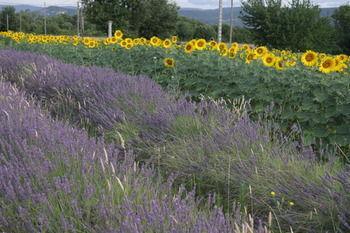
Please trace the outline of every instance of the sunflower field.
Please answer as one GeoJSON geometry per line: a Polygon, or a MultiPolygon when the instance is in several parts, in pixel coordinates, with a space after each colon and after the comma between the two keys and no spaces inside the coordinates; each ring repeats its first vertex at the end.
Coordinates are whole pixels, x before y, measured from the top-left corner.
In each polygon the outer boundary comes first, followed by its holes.
{"type": "Polygon", "coordinates": [[[350,58],[346,54],[333,55],[310,51],[295,53],[246,44],[235,43],[231,45],[198,39],[182,42],[175,36],[167,39],[125,38],[122,31],[117,30],[112,38],[82,38],[75,36],[49,36],[9,32],[0,32],[0,232],[108,232],[133,233],[137,232],[260,233],[285,232],[305,233],[336,232],[350,232],[350,174],[349,170],[350,120],[350,58]]]}
{"type": "Polygon", "coordinates": [[[293,53],[289,51],[269,49],[263,46],[255,47],[251,45],[234,43],[230,45],[202,39],[196,39],[186,42],[180,42],[176,36],[163,40],[157,37],[147,38],[124,38],[122,31],[117,30],[112,38],[93,38],[72,36],[50,36],[8,32],[1,33],[5,43],[17,49],[44,53],[70,63],[85,65],[94,65],[113,68],[118,71],[134,75],[147,75],[166,88],[188,94],[193,100],[199,100],[202,95],[218,99],[223,98],[227,100],[243,97],[251,100],[251,112],[253,118],[264,116],[278,121],[283,131],[288,132],[296,126],[300,126],[304,143],[318,148],[322,145],[336,145],[337,149],[341,148],[341,154],[347,153],[350,142],[350,94],[349,90],[350,82],[350,57],[344,54],[332,55],[310,51],[302,53],[293,53]]]}

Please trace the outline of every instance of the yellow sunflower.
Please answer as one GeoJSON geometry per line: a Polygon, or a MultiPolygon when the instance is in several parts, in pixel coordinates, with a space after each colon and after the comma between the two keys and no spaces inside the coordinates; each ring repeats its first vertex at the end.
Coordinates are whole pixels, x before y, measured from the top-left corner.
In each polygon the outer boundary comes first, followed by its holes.
{"type": "Polygon", "coordinates": [[[276,59],[276,58],[273,54],[269,53],[266,53],[262,58],[263,64],[268,67],[270,67],[274,66],[276,59]]]}
{"type": "Polygon", "coordinates": [[[126,48],[126,47],[128,43],[124,40],[122,40],[119,44],[121,47],[126,48]]]}
{"type": "Polygon", "coordinates": [[[255,52],[249,52],[246,57],[245,63],[246,62],[248,64],[250,64],[252,60],[258,59],[257,58],[257,56],[255,52]]]}
{"type": "Polygon", "coordinates": [[[217,44],[217,42],[213,40],[212,39],[209,43],[209,44],[212,48],[216,48],[217,44]]]}
{"type": "Polygon", "coordinates": [[[165,58],[163,61],[165,67],[169,68],[173,68],[175,66],[175,62],[173,58],[165,58]]]}
{"type": "Polygon", "coordinates": [[[195,47],[191,44],[193,43],[188,42],[185,46],[184,49],[186,53],[192,53],[194,48],[195,47]]]}
{"type": "Polygon", "coordinates": [[[301,60],[304,65],[309,67],[317,65],[318,60],[317,55],[317,53],[313,51],[309,50],[303,54],[301,58],[301,60]]]}
{"type": "Polygon", "coordinates": [[[259,46],[261,47],[258,47],[254,50],[256,54],[258,57],[263,57],[267,52],[268,54],[268,50],[267,47],[263,46],[259,46]]]}
{"type": "Polygon", "coordinates": [[[167,39],[163,41],[163,47],[166,48],[170,48],[172,45],[172,43],[170,39],[167,39]]]}
{"type": "Polygon", "coordinates": [[[329,56],[328,56],[324,58],[321,62],[319,66],[319,70],[322,72],[327,74],[333,72],[336,66],[336,60],[333,58],[329,56]]]}
{"type": "Polygon", "coordinates": [[[205,39],[198,39],[200,40],[196,40],[195,45],[197,50],[203,50],[207,47],[206,46],[207,43],[205,39]]]}
{"type": "Polygon", "coordinates": [[[278,57],[277,57],[275,61],[275,65],[274,65],[276,70],[282,70],[286,67],[284,67],[284,62],[282,58],[278,57]]]}
{"type": "Polygon", "coordinates": [[[118,41],[119,40],[115,37],[111,37],[113,38],[109,38],[109,43],[112,44],[116,44],[118,41]]]}
{"type": "Polygon", "coordinates": [[[218,47],[221,53],[224,51],[227,51],[228,50],[227,45],[226,43],[222,42],[218,44],[218,47]]]}
{"type": "Polygon", "coordinates": [[[90,40],[87,46],[89,47],[87,48],[93,48],[97,47],[98,43],[97,45],[97,41],[93,40],[90,40]]]}
{"type": "Polygon", "coordinates": [[[153,46],[159,46],[161,40],[157,37],[155,36],[153,36],[150,40],[150,44],[153,46]]]}
{"type": "Polygon", "coordinates": [[[122,39],[123,35],[122,31],[121,30],[117,30],[116,32],[115,30],[114,37],[117,39],[122,39]]]}
{"type": "Polygon", "coordinates": [[[340,60],[338,56],[335,58],[335,60],[336,64],[334,68],[334,71],[337,72],[343,72],[348,66],[342,61],[344,60],[340,60]]]}
{"type": "Polygon", "coordinates": [[[172,43],[176,44],[178,40],[178,37],[176,36],[172,36],[171,39],[172,43]]]}

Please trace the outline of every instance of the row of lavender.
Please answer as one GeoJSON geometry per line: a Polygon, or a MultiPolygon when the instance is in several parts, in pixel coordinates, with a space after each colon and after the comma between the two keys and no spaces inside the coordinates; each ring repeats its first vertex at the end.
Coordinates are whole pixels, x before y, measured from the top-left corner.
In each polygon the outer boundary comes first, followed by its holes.
{"type": "MultiPolygon", "coordinates": [[[[102,141],[97,141],[90,139],[85,132],[51,119],[31,102],[27,102],[23,94],[8,84],[0,83],[0,204],[0,232],[7,232],[162,232],[221,232],[240,232],[234,225],[234,221],[227,219],[219,208],[209,208],[205,211],[199,211],[197,203],[192,193],[186,193],[182,190],[174,195],[171,188],[171,179],[165,185],[157,182],[154,171],[146,168],[140,168],[134,162],[133,157],[124,150],[112,145],[108,146],[102,141]]],[[[240,229],[252,229],[252,221],[249,225],[245,223],[240,229]]],[[[261,228],[256,232],[266,232],[261,228]]],[[[242,219],[238,219],[239,226],[242,219]]]]}
{"type": "Polygon", "coordinates": [[[287,140],[282,140],[278,137],[271,139],[272,131],[263,124],[251,122],[244,113],[232,113],[220,104],[203,101],[198,106],[183,99],[174,100],[152,81],[144,77],[130,77],[116,73],[111,70],[92,67],[81,67],[65,64],[44,56],[28,53],[9,51],[0,51],[0,75],[6,80],[14,83],[31,95],[55,116],[85,128],[93,135],[103,135],[110,143],[131,145],[138,159],[147,159],[157,165],[163,174],[177,173],[177,182],[191,186],[195,185],[197,194],[206,196],[210,193],[216,192],[219,199],[229,212],[233,201],[248,207],[249,211],[260,217],[273,210],[275,225],[284,231],[288,231],[290,226],[297,232],[347,232],[350,228],[350,196],[350,175],[349,168],[340,166],[335,163],[320,164],[315,161],[313,154],[304,148],[298,150],[287,140]]]}

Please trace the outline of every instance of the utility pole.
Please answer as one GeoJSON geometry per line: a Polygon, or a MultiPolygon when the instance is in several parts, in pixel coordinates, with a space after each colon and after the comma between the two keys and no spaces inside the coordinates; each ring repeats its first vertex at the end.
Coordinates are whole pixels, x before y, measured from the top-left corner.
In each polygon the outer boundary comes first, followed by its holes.
{"type": "Polygon", "coordinates": [[[233,9],[234,11],[233,4],[233,0],[231,0],[231,10],[230,25],[230,32],[229,43],[232,44],[233,30],[233,16],[234,14],[233,9]]]}
{"type": "Polygon", "coordinates": [[[21,33],[22,31],[22,12],[20,12],[19,15],[19,29],[21,33]]]}
{"type": "Polygon", "coordinates": [[[77,35],[80,36],[80,13],[79,15],[80,10],[79,1],[77,1],[77,35]]]}
{"type": "Polygon", "coordinates": [[[9,16],[10,15],[6,14],[6,26],[8,32],[9,30],[9,16]]]}
{"type": "Polygon", "coordinates": [[[112,36],[112,23],[113,23],[110,19],[108,22],[108,38],[111,38],[112,36]]]}
{"type": "Polygon", "coordinates": [[[85,28],[84,12],[84,5],[82,4],[80,13],[81,23],[81,34],[84,34],[85,28]]]}
{"type": "Polygon", "coordinates": [[[46,22],[47,24],[46,19],[46,2],[44,2],[44,33],[46,36],[47,32],[47,27],[46,22]]]}
{"type": "Polygon", "coordinates": [[[221,0],[219,0],[219,17],[218,32],[218,42],[221,43],[222,39],[222,25],[223,9],[223,1],[221,0]]]}

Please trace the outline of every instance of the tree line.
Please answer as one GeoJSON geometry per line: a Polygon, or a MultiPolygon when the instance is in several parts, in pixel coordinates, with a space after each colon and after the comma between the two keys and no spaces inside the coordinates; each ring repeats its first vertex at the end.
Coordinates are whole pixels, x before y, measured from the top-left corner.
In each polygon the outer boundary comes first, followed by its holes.
{"type": "MultiPolygon", "coordinates": [[[[242,0],[242,7],[241,18],[244,24],[244,28],[235,27],[233,33],[233,40],[242,43],[252,43],[280,49],[289,49],[295,51],[304,51],[310,49],[332,53],[350,53],[350,5],[344,5],[338,8],[331,17],[322,17],[318,6],[313,4],[308,0],[293,0],[287,4],[283,4],[281,0],[242,0]]],[[[105,36],[107,31],[107,21],[113,20],[113,29],[122,29],[126,35],[131,37],[142,36],[148,38],[154,35],[164,38],[173,35],[178,35],[182,41],[194,38],[217,39],[217,26],[205,24],[198,21],[184,17],[178,15],[178,8],[176,4],[167,0],[83,0],[84,13],[86,17],[84,34],[90,36],[105,36]]],[[[14,7],[4,7],[0,13],[0,30],[7,30],[7,15],[9,20],[9,30],[42,34],[44,30],[44,16],[36,12],[24,11],[16,13],[14,7]]],[[[66,34],[71,35],[76,34],[77,15],[72,16],[64,14],[47,17],[47,34],[66,34]]],[[[223,40],[228,42],[229,34],[229,25],[223,25],[223,40]]]]}

